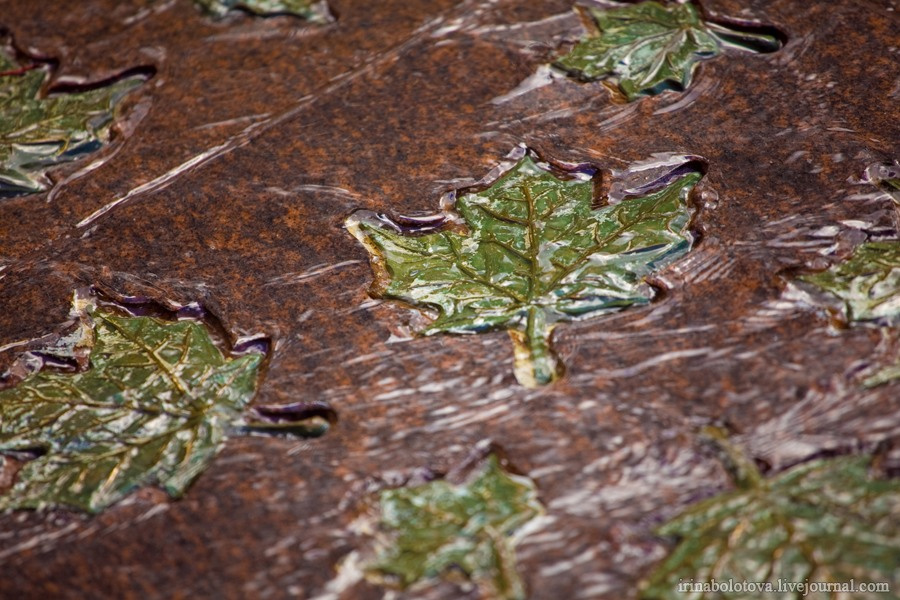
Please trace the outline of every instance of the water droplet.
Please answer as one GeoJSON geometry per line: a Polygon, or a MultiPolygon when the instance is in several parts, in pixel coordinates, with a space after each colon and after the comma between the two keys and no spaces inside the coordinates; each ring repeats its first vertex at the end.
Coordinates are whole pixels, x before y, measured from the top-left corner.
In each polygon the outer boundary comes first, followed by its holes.
{"type": "Polygon", "coordinates": [[[704,208],[709,209],[713,209],[717,208],[718,204],[719,198],[718,192],[712,189],[704,189],[700,194],[701,202],[704,208]]]}

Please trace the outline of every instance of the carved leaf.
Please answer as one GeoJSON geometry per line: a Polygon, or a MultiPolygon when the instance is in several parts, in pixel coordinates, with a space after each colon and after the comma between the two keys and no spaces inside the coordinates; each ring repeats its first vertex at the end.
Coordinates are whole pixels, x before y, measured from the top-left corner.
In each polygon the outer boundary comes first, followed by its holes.
{"type": "Polygon", "coordinates": [[[704,20],[697,5],[691,2],[662,4],[653,0],[610,8],[579,8],[583,16],[595,25],[596,29],[576,45],[571,52],[557,60],[556,66],[584,80],[610,79],[630,102],[644,95],[653,95],[669,89],[684,90],[689,86],[696,63],[719,55],[725,46],[758,52],[774,52],[781,48],[781,40],[766,28],[739,27],[733,24],[717,23],[704,20]]]}
{"type": "Polygon", "coordinates": [[[831,583],[847,586],[851,581],[898,586],[897,567],[900,562],[900,480],[874,478],[869,472],[870,457],[852,456],[806,462],[766,480],[755,472],[738,480],[740,489],[700,502],[659,529],[661,535],[679,537],[680,543],[644,583],[642,597],[646,600],[720,598],[881,598],[885,593],[833,593],[806,593],[798,589],[781,589],[776,586],[808,582],[831,583]],[[713,582],[769,582],[773,588],[731,593],[703,592],[702,585],[713,582]],[[701,584],[697,590],[684,587],[685,582],[701,584]]]}
{"type": "Polygon", "coordinates": [[[858,246],[848,260],[836,264],[824,271],[800,276],[800,280],[813,284],[842,301],[844,315],[848,321],[875,321],[894,324],[900,316],[900,241],[878,241],[864,243],[858,246]]]}
{"type": "Polygon", "coordinates": [[[232,9],[241,9],[262,16],[286,14],[300,17],[312,22],[323,23],[333,20],[324,1],[314,0],[195,0],[195,2],[210,13],[217,16],[223,16],[232,9]]]}
{"type": "Polygon", "coordinates": [[[43,191],[48,187],[44,173],[49,167],[74,160],[95,151],[108,142],[110,127],[114,120],[115,106],[127,92],[139,85],[145,79],[137,75],[102,87],[79,92],[43,94],[42,90],[48,73],[37,65],[19,65],[4,49],[0,47],[0,198],[43,191]]]}
{"type": "Polygon", "coordinates": [[[12,489],[0,499],[0,508],[37,508],[62,504],[97,513],[138,487],[156,482],[172,496],[179,497],[215,456],[229,431],[255,430],[315,434],[298,421],[290,428],[283,418],[268,418],[263,412],[244,419],[245,410],[255,393],[262,356],[256,353],[227,359],[213,343],[204,325],[193,321],[169,322],[154,318],[120,316],[102,309],[92,310],[90,369],[77,373],[52,372],[45,369],[27,377],[16,386],[0,391],[0,452],[36,452],[38,457],[24,464],[12,489]]]}
{"type": "Polygon", "coordinates": [[[703,175],[696,171],[676,172],[620,202],[593,208],[593,182],[582,177],[561,178],[527,156],[484,191],[464,194],[456,203],[456,214],[445,214],[443,224],[436,227],[433,219],[408,227],[373,213],[359,212],[348,220],[347,227],[369,249],[376,274],[375,293],[438,312],[437,319],[422,333],[476,333],[494,329],[508,329],[515,345],[517,379],[524,385],[545,384],[557,378],[562,369],[550,347],[551,332],[558,322],[591,317],[650,301],[656,292],[644,279],[688,252],[694,240],[688,228],[693,213],[687,201],[688,193],[703,175]]]}
{"type": "Polygon", "coordinates": [[[379,556],[366,568],[370,578],[407,587],[426,578],[438,576],[456,566],[477,582],[486,598],[520,599],[525,597],[524,588],[516,572],[514,551],[515,535],[528,522],[543,513],[533,482],[526,478],[508,474],[501,467],[496,457],[492,455],[467,483],[456,485],[440,480],[418,486],[389,490],[381,493],[381,527],[386,533],[379,556]]]}

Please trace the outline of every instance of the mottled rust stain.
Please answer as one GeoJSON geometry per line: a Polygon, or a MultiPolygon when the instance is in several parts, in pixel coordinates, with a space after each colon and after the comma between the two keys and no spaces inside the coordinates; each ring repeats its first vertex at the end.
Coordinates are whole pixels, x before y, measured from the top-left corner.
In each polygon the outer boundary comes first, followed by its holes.
{"type": "MultiPolygon", "coordinates": [[[[0,17],[22,47],[59,60],[58,81],[96,81],[138,65],[155,67],[156,77],[127,97],[127,115],[100,168],[44,194],[0,201],[0,345],[44,335],[64,322],[72,288],[89,284],[169,303],[201,302],[235,338],[260,332],[273,338],[275,351],[258,402],[328,401],[340,422],[321,440],[235,439],[182,501],[169,502],[151,489],[93,519],[62,512],[0,515],[0,597],[18,598],[191,598],[314,597],[323,591],[343,556],[367,543],[348,529],[368,488],[424,467],[440,472],[459,462],[480,439],[491,438],[537,484],[552,522],[519,546],[520,569],[533,598],[626,598],[668,546],[651,534],[655,524],[727,485],[727,477],[693,437],[700,424],[723,421],[752,440],[761,455],[791,433],[775,425],[795,406],[818,415],[797,429],[814,441],[838,431],[847,443],[873,444],[897,429],[900,397],[891,386],[861,395],[848,376],[878,345],[878,332],[863,327],[836,334],[817,311],[783,299],[783,270],[821,262],[825,249],[851,235],[853,220],[894,229],[891,202],[871,187],[854,183],[869,164],[897,159],[900,121],[897,117],[896,0],[708,0],[713,14],[745,16],[783,27],[790,42],[776,55],[738,55],[701,65],[688,95],[665,94],[630,105],[614,104],[603,85],[561,80],[503,102],[495,103],[582,34],[568,1],[331,0],[338,23],[318,28],[288,17],[206,19],[188,1],[92,0],[73,7],[48,0],[3,0],[0,17]],[[516,387],[505,333],[408,340],[417,315],[405,307],[371,301],[365,251],[340,225],[355,208],[402,214],[429,214],[442,193],[474,183],[520,142],[557,161],[590,162],[617,170],[660,151],[697,154],[710,161],[703,187],[718,205],[701,213],[702,239],[690,259],[663,274],[670,291],[652,306],[559,329],[554,341],[568,367],[568,377],[542,390],[516,387]],[[121,204],[87,226],[76,225],[103,206],[154,180],[166,182],[121,204]],[[207,151],[218,156],[165,180],[163,176],[207,151]],[[862,407],[853,422],[834,406],[856,402],[862,407]]],[[[428,598],[476,597],[442,582],[423,593],[428,598]]],[[[341,598],[379,598],[384,592],[361,582],[341,598]]],[[[58,182],[85,165],[54,170],[58,182]]]]}

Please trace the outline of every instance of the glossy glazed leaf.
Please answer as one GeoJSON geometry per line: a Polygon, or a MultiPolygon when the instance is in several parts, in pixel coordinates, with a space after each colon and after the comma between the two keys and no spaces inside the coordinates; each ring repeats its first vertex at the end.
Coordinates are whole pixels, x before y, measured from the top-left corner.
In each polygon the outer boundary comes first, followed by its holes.
{"type": "Polygon", "coordinates": [[[841,300],[843,304],[843,310],[848,321],[876,321],[888,323],[896,323],[900,314],[900,241],[865,242],[857,247],[849,259],[837,264],[822,272],[800,276],[801,280],[813,284],[841,300]]]}
{"type": "Polygon", "coordinates": [[[900,364],[887,365],[888,366],[876,369],[873,374],[867,377],[863,381],[863,386],[867,388],[873,388],[900,379],[900,364]]]}
{"type": "Polygon", "coordinates": [[[324,3],[316,0],[195,0],[195,2],[212,14],[218,16],[223,16],[232,9],[242,9],[258,15],[274,15],[285,14],[300,17],[313,22],[326,22],[332,19],[324,3]]]}
{"type": "Polygon", "coordinates": [[[608,79],[616,84],[629,102],[643,95],[653,95],[668,89],[682,90],[688,88],[697,62],[718,56],[725,45],[760,52],[773,52],[781,47],[780,41],[772,35],[704,21],[697,6],[691,2],[662,4],[654,0],[612,8],[582,8],[582,13],[596,24],[597,30],[579,42],[570,53],[557,60],[556,66],[584,80],[608,79]]]}
{"type": "Polygon", "coordinates": [[[169,322],[147,317],[124,317],[97,310],[93,315],[94,322],[90,369],[76,374],[42,371],[32,375],[14,387],[0,391],[0,451],[38,451],[40,456],[24,465],[13,488],[0,501],[0,508],[37,508],[50,505],[65,505],[97,512],[140,486],[156,482],[174,497],[180,496],[216,454],[230,427],[242,424],[241,414],[255,393],[261,355],[253,354],[231,359],[223,357],[201,324],[191,321],[169,322]]]}
{"type": "Polygon", "coordinates": [[[475,333],[493,329],[508,329],[515,344],[516,376],[523,385],[546,384],[557,377],[562,370],[550,347],[551,331],[557,322],[590,317],[651,300],[655,291],[644,279],[689,251],[693,239],[688,229],[692,211],[687,202],[688,193],[703,175],[690,171],[650,193],[596,209],[592,207],[593,182],[580,179],[561,179],[526,157],[483,192],[465,194],[455,203],[458,216],[448,215],[448,220],[463,219],[469,231],[463,233],[451,226],[423,228],[424,232],[404,232],[400,226],[367,213],[356,214],[348,222],[348,228],[369,249],[376,272],[376,293],[421,307],[437,309],[438,317],[423,333],[475,333]]]}
{"type": "Polygon", "coordinates": [[[524,589],[516,572],[514,551],[515,535],[523,526],[543,512],[533,483],[530,479],[505,473],[496,458],[492,455],[465,485],[456,485],[440,480],[415,487],[387,490],[380,495],[381,527],[389,533],[379,555],[367,569],[369,577],[381,581],[386,579],[405,588],[426,578],[438,576],[453,568],[461,569],[480,586],[485,597],[511,599],[525,598],[524,589]]]}
{"type": "MultiPolygon", "coordinates": [[[[900,320],[900,241],[886,240],[875,242],[867,242],[857,246],[849,259],[831,266],[828,270],[798,277],[802,281],[813,284],[841,302],[843,316],[846,321],[870,321],[886,326],[896,326],[900,320]]],[[[900,205],[900,165],[895,162],[891,164],[874,164],[866,169],[864,180],[879,187],[890,196],[894,203],[900,205]]],[[[900,378],[900,363],[874,369],[862,384],[867,387],[875,387],[900,378]]],[[[890,336],[890,331],[886,327],[882,332],[890,336]]]]}
{"type": "Polygon", "coordinates": [[[98,149],[107,142],[117,102],[129,91],[141,83],[142,77],[133,77],[102,87],[80,92],[43,95],[42,90],[48,72],[36,65],[20,66],[0,48],[0,198],[38,192],[48,188],[44,173],[49,167],[74,160],[98,149]]]}
{"type": "Polygon", "coordinates": [[[820,593],[808,594],[781,592],[708,593],[679,590],[679,583],[719,581],[784,582],[889,582],[896,590],[899,583],[897,567],[900,563],[900,481],[875,479],[869,473],[869,457],[843,457],[804,463],[770,479],[758,478],[753,485],[700,502],[658,530],[662,535],[677,536],[681,542],[645,583],[642,596],[646,600],[753,599],[768,600],[801,597],[817,600],[837,598],[872,599],[890,596],[882,593],[847,595],[820,593]]]}

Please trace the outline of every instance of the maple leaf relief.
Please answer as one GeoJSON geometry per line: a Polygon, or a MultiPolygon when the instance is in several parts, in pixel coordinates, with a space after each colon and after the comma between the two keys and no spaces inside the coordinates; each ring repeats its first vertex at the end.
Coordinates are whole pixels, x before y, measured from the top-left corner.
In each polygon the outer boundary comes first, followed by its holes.
{"type": "Polygon", "coordinates": [[[887,584],[887,592],[900,584],[900,526],[900,480],[873,475],[871,456],[844,456],[806,461],[768,478],[762,476],[753,462],[721,437],[716,443],[723,445],[737,488],[695,504],[658,529],[661,535],[678,537],[678,545],[642,584],[642,600],[781,600],[787,598],[819,600],[849,599],[870,600],[890,596],[872,591],[842,592],[840,586],[847,586],[851,581],[887,584]],[[679,587],[685,582],[746,581],[772,584],[772,589],[716,591],[679,587]],[[834,590],[779,590],[779,582],[816,582],[835,584],[834,590]]]}
{"type": "Polygon", "coordinates": [[[193,0],[203,9],[213,15],[220,17],[235,9],[243,10],[259,16],[282,15],[289,15],[302,18],[312,23],[326,23],[334,20],[325,1],[321,0],[193,0]]]}
{"type": "Polygon", "coordinates": [[[595,316],[650,301],[656,293],[645,279],[690,251],[694,239],[689,229],[693,211],[688,201],[689,192],[702,177],[701,169],[686,162],[622,200],[594,207],[594,182],[586,172],[577,170],[558,175],[548,166],[527,155],[485,190],[463,193],[441,219],[397,220],[362,210],[348,218],[347,227],[369,250],[376,278],[372,293],[436,312],[436,319],[420,333],[476,333],[498,329],[508,330],[514,343],[516,377],[526,386],[549,383],[561,375],[562,367],[550,347],[551,332],[557,323],[595,316]]]}
{"type": "Polygon", "coordinates": [[[646,1],[633,4],[611,3],[607,6],[577,7],[584,20],[590,24],[591,31],[568,53],[556,60],[555,66],[580,79],[590,81],[608,78],[629,101],[671,89],[681,91],[689,86],[697,63],[718,56],[726,47],[760,53],[776,52],[784,43],[784,35],[774,27],[756,24],[707,19],[696,2],[667,2],[646,1]]]}
{"type": "Polygon", "coordinates": [[[445,480],[437,480],[421,485],[387,490],[380,494],[380,535],[378,556],[365,566],[366,576],[376,582],[407,588],[420,582],[458,569],[476,582],[485,598],[508,600],[525,600],[526,592],[517,572],[514,548],[525,526],[544,512],[533,481],[525,477],[506,473],[496,455],[490,455],[481,467],[464,482],[456,485],[445,480]]]}
{"type": "Polygon", "coordinates": [[[0,508],[38,508],[64,505],[96,513],[142,485],[158,484],[174,497],[180,497],[217,454],[228,434],[261,432],[319,436],[328,425],[291,406],[248,408],[255,393],[263,356],[255,352],[232,358],[222,355],[203,323],[187,320],[172,322],[150,317],[131,317],[86,303],[77,333],[61,340],[72,347],[68,350],[57,345],[49,350],[57,356],[74,353],[78,347],[90,347],[89,369],[74,373],[41,368],[13,386],[0,391],[0,452],[34,453],[18,473],[13,487],[0,497],[0,508]]]}
{"type": "Polygon", "coordinates": [[[0,198],[45,191],[50,185],[44,173],[50,167],[78,159],[97,150],[109,141],[110,129],[116,115],[116,106],[125,95],[146,80],[146,74],[137,74],[97,87],[80,91],[64,91],[44,90],[49,71],[38,63],[20,64],[11,49],[0,46],[0,198]]]}

